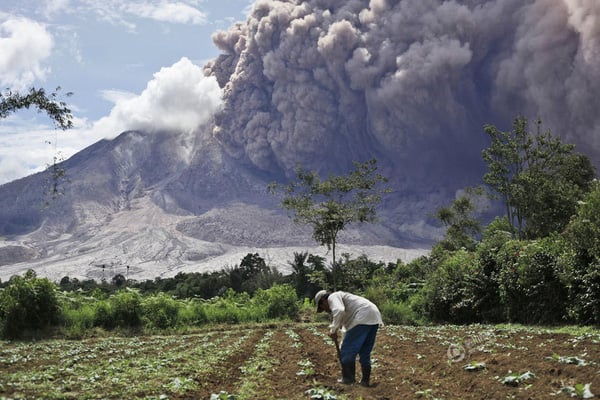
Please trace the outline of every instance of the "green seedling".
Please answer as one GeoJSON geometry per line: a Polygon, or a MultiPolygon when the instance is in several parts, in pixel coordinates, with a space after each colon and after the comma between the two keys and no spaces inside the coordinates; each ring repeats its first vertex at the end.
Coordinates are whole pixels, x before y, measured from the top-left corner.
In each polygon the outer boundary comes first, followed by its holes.
{"type": "Polygon", "coordinates": [[[236,396],[225,391],[221,391],[217,394],[211,394],[210,400],[236,400],[237,398],[236,396]]]}
{"type": "Polygon", "coordinates": [[[303,368],[298,372],[297,371],[296,375],[301,376],[311,376],[315,374],[315,370],[314,370],[312,362],[309,360],[302,360],[297,363],[297,365],[303,368]]]}
{"type": "Polygon", "coordinates": [[[310,396],[311,399],[322,400],[336,400],[337,396],[326,389],[324,388],[312,388],[308,390],[305,393],[310,396]]]}
{"type": "Polygon", "coordinates": [[[586,399],[593,398],[594,396],[590,389],[591,383],[585,384],[577,384],[573,386],[566,386],[561,389],[558,393],[567,393],[572,397],[576,397],[586,399]]]}
{"type": "Polygon", "coordinates": [[[486,363],[473,361],[463,366],[463,369],[469,371],[473,371],[482,370],[486,368],[485,364],[486,363]]]}
{"type": "Polygon", "coordinates": [[[502,381],[503,384],[511,386],[517,386],[521,383],[528,380],[535,378],[535,374],[530,371],[525,372],[520,374],[518,373],[511,373],[509,370],[509,374],[505,376],[503,380],[502,381]]]}
{"type": "Polygon", "coordinates": [[[561,356],[556,353],[554,353],[551,357],[547,357],[546,359],[556,361],[560,363],[577,365],[578,366],[583,366],[587,365],[587,362],[583,359],[576,356],[561,356]]]}
{"type": "Polygon", "coordinates": [[[416,391],[415,394],[416,397],[420,398],[424,398],[434,400],[440,400],[432,394],[432,389],[426,389],[424,390],[416,391]]]}

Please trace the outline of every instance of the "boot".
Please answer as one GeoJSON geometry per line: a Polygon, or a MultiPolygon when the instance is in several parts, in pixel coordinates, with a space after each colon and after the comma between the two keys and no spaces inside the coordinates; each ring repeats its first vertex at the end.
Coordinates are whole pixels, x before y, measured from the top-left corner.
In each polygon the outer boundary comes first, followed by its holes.
{"type": "Polygon", "coordinates": [[[371,367],[370,365],[368,366],[361,365],[362,373],[362,378],[360,383],[361,385],[366,387],[370,387],[370,383],[371,367]]]}
{"type": "Polygon", "coordinates": [[[343,363],[342,366],[342,378],[338,380],[339,383],[348,384],[354,383],[355,381],[355,370],[356,372],[355,363],[353,362],[351,363],[343,363]]]}

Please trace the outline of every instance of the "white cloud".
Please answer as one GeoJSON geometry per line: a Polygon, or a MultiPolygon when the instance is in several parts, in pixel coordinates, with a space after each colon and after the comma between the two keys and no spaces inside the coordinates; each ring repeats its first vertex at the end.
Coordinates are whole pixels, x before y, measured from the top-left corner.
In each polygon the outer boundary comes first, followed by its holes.
{"type": "Polygon", "coordinates": [[[51,17],[54,15],[62,12],[70,6],[70,0],[46,0],[44,7],[44,13],[47,17],[51,17]]]}
{"type": "Polygon", "coordinates": [[[48,142],[54,142],[55,137],[52,130],[31,120],[31,119],[26,120],[19,116],[14,115],[4,120],[0,130],[0,184],[13,180],[16,177],[22,177],[42,170],[52,159],[52,153],[54,146],[48,142]]]}
{"type": "Polygon", "coordinates": [[[46,27],[30,19],[13,17],[9,17],[0,22],[0,55],[0,84],[14,89],[21,90],[32,84],[35,80],[44,80],[49,69],[43,66],[43,62],[50,57],[54,42],[52,35],[47,31],[46,27]]]}
{"type": "Polygon", "coordinates": [[[170,67],[165,67],[155,74],[153,80],[149,82],[145,90],[138,96],[132,96],[128,93],[116,91],[103,91],[104,98],[115,100],[115,105],[108,116],[101,119],[94,125],[93,130],[105,137],[113,137],[127,130],[131,130],[191,132],[210,119],[221,103],[221,91],[214,77],[205,77],[202,68],[194,64],[188,59],[184,57],[170,67]]]}
{"type": "Polygon", "coordinates": [[[103,99],[116,104],[122,101],[126,101],[135,98],[136,94],[130,92],[118,90],[103,90],[101,93],[103,99]]]}
{"type": "Polygon", "coordinates": [[[125,10],[140,17],[152,19],[163,22],[187,24],[205,24],[207,21],[207,17],[205,13],[187,4],[180,2],[163,2],[156,4],[145,2],[125,5],[125,10]]]}
{"type": "Polygon", "coordinates": [[[109,115],[93,123],[83,119],[74,118],[74,129],[64,131],[55,129],[39,121],[34,111],[25,111],[14,114],[3,120],[0,126],[0,184],[43,170],[52,162],[55,155],[67,159],[82,149],[104,138],[112,138],[127,130],[166,131],[185,133],[191,132],[210,119],[221,103],[221,91],[215,78],[204,76],[202,69],[185,57],[169,67],[162,68],[147,85],[146,89],[139,95],[130,92],[115,90],[106,90],[102,92],[102,97],[115,103],[109,115]]]}

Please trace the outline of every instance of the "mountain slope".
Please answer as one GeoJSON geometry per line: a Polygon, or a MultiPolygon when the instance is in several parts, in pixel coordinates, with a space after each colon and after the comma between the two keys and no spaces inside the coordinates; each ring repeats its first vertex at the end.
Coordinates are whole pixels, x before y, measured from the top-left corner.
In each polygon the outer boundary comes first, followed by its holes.
{"type": "MultiPolygon", "coordinates": [[[[72,277],[101,279],[105,274],[128,273],[131,278],[144,279],[172,275],[182,271],[213,270],[236,264],[250,251],[270,255],[272,263],[284,268],[295,251],[309,251],[322,255],[326,250],[315,245],[307,228],[295,226],[279,208],[276,199],[266,192],[267,181],[264,173],[256,174],[228,156],[205,131],[189,137],[165,133],[153,134],[129,130],[113,140],[101,141],[74,156],[63,165],[69,179],[60,185],[66,192],[42,207],[49,174],[41,173],[0,187],[0,195],[3,214],[3,234],[9,238],[0,245],[0,278],[5,279],[28,268],[55,279],[68,275],[72,277]],[[31,215],[28,226],[17,223],[31,215]]],[[[396,241],[395,233],[388,229],[378,227],[369,229],[349,229],[342,240],[351,244],[378,244],[396,241]]],[[[358,247],[345,248],[356,255],[363,253],[389,261],[412,256],[413,252],[391,247],[358,247]]]]}

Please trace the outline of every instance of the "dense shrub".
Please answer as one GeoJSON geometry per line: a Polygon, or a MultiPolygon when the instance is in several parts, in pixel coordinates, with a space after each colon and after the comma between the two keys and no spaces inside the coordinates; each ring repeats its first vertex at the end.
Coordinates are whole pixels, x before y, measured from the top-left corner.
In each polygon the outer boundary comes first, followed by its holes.
{"type": "Polygon", "coordinates": [[[501,298],[509,322],[532,323],[555,323],[563,321],[566,315],[567,289],[560,277],[562,268],[560,261],[560,239],[553,237],[533,241],[511,241],[506,243],[498,254],[501,267],[499,283],[501,298]]]}
{"type": "Polygon", "coordinates": [[[505,243],[511,240],[511,235],[508,230],[507,221],[503,220],[496,220],[483,232],[484,238],[477,246],[476,251],[475,269],[470,283],[473,300],[472,306],[478,322],[496,323],[504,320],[504,310],[500,300],[499,283],[499,275],[502,266],[498,258],[498,253],[505,243]]]}
{"type": "Polygon", "coordinates": [[[123,327],[139,327],[142,323],[142,298],[138,291],[130,289],[124,289],[114,294],[109,298],[110,310],[109,310],[116,326],[123,327]]]}
{"type": "Polygon", "coordinates": [[[59,292],[59,301],[61,309],[62,321],[62,327],[66,329],[65,333],[71,337],[81,337],[88,330],[93,328],[95,324],[96,311],[95,308],[96,299],[78,292],[59,292]]]}
{"type": "Polygon", "coordinates": [[[175,327],[178,323],[179,319],[179,311],[182,307],[182,303],[175,300],[170,296],[163,293],[145,297],[142,302],[142,314],[145,327],[162,329],[175,327]]]}
{"type": "Polygon", "coordinates": [[[446,321],[456,323],[467,323],[475,321],[475,317],[472,306],[473,300],[469,282],[474,270],[474,254],[464,250],[460,250],[450,254],[440,262],[438,269],[433,272],[427,281],[424,288],[427,304],[427,311],[430,318],[434,321],[446,321]]]}
{"type": "Polygon", "coordinates": [[[583,324],[600,324],[600,183],[596,181],[592,186],[592,190],[588,194],[579,204],[575,215],[566,229],[565,234],[566,241],[568,246],[563,256],[564,274],[564,280],[569,292],[569,304],[568,308],[569,316],[576,321],[583,324]]]}
{"type": "Polygon", "coordinates": [[[409,325],[416,325],[420,322],[417,314],[408,302],[396,302],[388,301],[379,306],[384,324],[409,325]]]}
{"type": "Polygon", "coordinates": [[[196,299],[187,299],[180,302],[181,306],[178,310],[178,318],[180,322],[184,325],[189,325],[196,326],[204,324],[208,322],[207,314],[205,308],[205,301],[196,299]]]}
{"type": "Polygon", "coordinates": [[[94,326],[101,327],[107,329],[112,329],[116,327],[117,323],[113,316],[113,310],[111,302],[108,300],[98,300],[94,305],[94,326]]]}
{"type": "Polygon", "coordinates": [[[266,290],[259,289],[255,294],[254,299],[260,307],[266,308],[266,316],[269,318],[287,318],[294,319],[299,309],[298,298],[294,289],[291,285],[285,284],[283,285],[276,285],[266,290]]]}
{"type": "Polygon", "coordinates": [[[589,265],[587,270],[581,277],[578,283],[578,290],[571,294],[572,302],[569,303],[571,313],[579,324],[591,324],[600,325],[600,261],[589,265]]]}
{"type": "Polygon", "coordinates": [[[365,255],[361,255],[353,260],[348,253],[342,254],[342,259],[338,264],[339,269],[337,279],[338,286],[349,292],[359,292],[365,289],[369,284],[376,272],[384,267],[384,264],[380,262],[376,263],[370,260],[365,255]]]}
{"type": "Polygon", "coordinates": [[[77,308],[63,308],[62,314],[63,318],[63,327],[66,328],[66,334],[70,337],[80,337],[84,335],[86,331],[90,330],[95,326],[96,312],[94,307],[90,305],[84,305],[77,308]]]}
{"type": "Polygon", "coordinates": [[[0,291],[0,334],[6,338],[18,338],[28,331],[36,331],[57,324],[60,319],[60,311],[55,284],[51,282],[46,278],[37,278],[35,273],[30,270],[23,276],[13,276],[6,287],[0,291]]]}
{"type": "Polygon", "coordinates": [[[266,320],[266,309],[258,307],[251,301],[252,299],[249,294],[244,292],[238,293],[230,289],[221,297],[216,297],[205,303],[204,308],[208,323],[224,323],[231,324],[247,322],[260,322],[266,320]]]}

